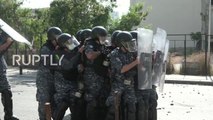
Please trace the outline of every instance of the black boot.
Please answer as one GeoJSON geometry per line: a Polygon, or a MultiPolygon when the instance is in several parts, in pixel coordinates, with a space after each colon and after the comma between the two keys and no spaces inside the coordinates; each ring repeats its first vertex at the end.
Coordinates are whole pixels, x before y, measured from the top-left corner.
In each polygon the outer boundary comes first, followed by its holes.
{"type": "Polygon", "coordinates": [[[13,107],[12,94],[11,90],[4,90],[2,93],[2,103],[4,107],[5,117],[4,115],[4,120],[19,120],[19,119],[13,116],[13,107]]]}

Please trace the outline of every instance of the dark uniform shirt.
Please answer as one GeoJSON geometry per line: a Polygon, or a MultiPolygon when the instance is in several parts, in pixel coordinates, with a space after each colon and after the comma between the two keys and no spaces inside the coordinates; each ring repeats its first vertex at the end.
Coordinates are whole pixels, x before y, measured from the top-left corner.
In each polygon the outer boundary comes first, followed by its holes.
{"type": "MultiPolygon", "coordinates": [[[[2,53],[0,53],[0,72],[5,71],[7,69],[7,65],[6,62],[2,53]]],[[[4,43],[4,42],[1,37],[0,35],[0,45],[3,45],[4,43]]]]}
{"type": "Polygon", "coordinates": [[[121,82],[121,83],[126,79],[130,80],[133,84],[134,82],[133,77],[134,77],[136,73],[136,69],[135,68],[128,71],[124,73],[121,73],[121,70],[123,66],[129,64],[134,61],[135,58],[134,57],[131,53],[125,53],[118,49],[115,49],[111,54],[111,68],[113,80],[116,80],[117,82],[121,82]]]}

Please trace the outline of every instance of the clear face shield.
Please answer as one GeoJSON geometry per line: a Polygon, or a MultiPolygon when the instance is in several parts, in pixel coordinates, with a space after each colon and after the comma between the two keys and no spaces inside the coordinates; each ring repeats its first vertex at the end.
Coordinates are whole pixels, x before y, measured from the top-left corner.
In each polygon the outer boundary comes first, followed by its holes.
{"type": "Polygon", "coordinates": [[[80,44],[74,36],[72,38],[68,40],[65,44],[65,46],[67,49],[72,50],[76,47],[80,45],[80,44]]]}
{"type": "Polygon", "coordinates": [[[57,46],[58,42],[58,39],[59,35],[54,35],[55,39],[50,41],[52,42],[51,43],[55,46],[57,46]]]}
{"type": "Polygon", "coordinates": [[[131,40],[133,41],[127,42],[123,42],[121,43],[124,48],[129,52],[136,52],[137,50],[137,43],[135,39],[131,40]]]}
{"type": "Polygon", "coordinates": [[[100,36],[99,39],[100,44],[103,45],[105,44],[107,37],[108,36],[100,36]]]}

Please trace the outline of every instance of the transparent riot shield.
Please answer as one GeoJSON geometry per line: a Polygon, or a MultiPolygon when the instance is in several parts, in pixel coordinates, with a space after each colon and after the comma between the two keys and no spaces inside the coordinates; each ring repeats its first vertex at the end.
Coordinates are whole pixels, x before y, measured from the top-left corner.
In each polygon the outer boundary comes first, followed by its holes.
{"type": "Polygon", "coordinates": [[[156,46],[154,53],[153,71],[152,78],[153,85],[158,86],[159,84],[160,79],[161,81],[161,76],[163,72],[163,63],[165,48],[166,41],[166,37],[167,35],[165,30],[158,28],[153,40],[154,41],[156,45],[155,48],[156,46]]]}
{"type": "Polygon", "coordinates": [[[163,63],[162,68],[163,66],[161,78],[159,82],[159,86],[158,84],[159,88],[159,92],[161,92],[162,94],[165,82],[165,78],[167,65],[167,59],[169,51],[169,40],[166,41],[166,42],[164,54],[163,63]]]}
{"type": "Polygon", "coordinates": [[[154,40],[156,44],[156,49],[163,52],[164,53],[166,41],[167,35],[166,31],[160,28],[157,28],[156,34],[154,36],[154,40]]]}
{"type": "Polygon", "coordinates": [[[1,29],[6,33],[14,40],[18,42],[21,42],[26,44],[30,46],[31,47],[32,47],[31,43],[25,38],[16,31],[5,22],[1,19],[0,20],[0,29],[1,29]]]}
{"type": "Polygon", "coordinates": [[[140,28],[138,30],[138,56],[140,56],[140,64],[138,66],[138,89],[143,90],[148,89],[152,89],[152,51],[153,35],[153,31],[148,29],[140,28]]]}

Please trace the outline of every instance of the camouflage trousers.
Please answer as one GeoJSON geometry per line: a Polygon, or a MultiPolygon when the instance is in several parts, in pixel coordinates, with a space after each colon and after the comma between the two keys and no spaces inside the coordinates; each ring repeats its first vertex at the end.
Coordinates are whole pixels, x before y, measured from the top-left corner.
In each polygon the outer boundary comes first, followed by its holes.
{"type": "Polygon", "coordinates": [[[54,107],[55,107],[53,99],[53,96],[55,92],[54,79],[54,77],[52,73],[47,69],[39,69],[37,73],[36,81],[36,85],[37,89],[36,98],[38,102],[38,108],[39,116],[40,120],[45,120],[45,115],[46,117],[45,110],[45,104],[46,102],[50,102],[51,104],[52,109],[54,112],[54,107]]]}
{"type": "Polygon", "coordinates": [[[123,100],[124,105],[125,104],[132,103],[136,103],[137,100],[136,99],[134,87],[133,85],[124,85],[123,83],[119,82],[113,82],[112,85],[110,96],[108,98],[106,102],[107,106],[115,105],[114,104],[114,97],[115,99],[114,94],[115,93],[113,92],[118,91],[118,93],[120,93],[122,98],[120,99],[123,100]]]}
{"type": "Polygon", "coordinates": [[[136,107],[137,109],[137,120],[157,120],[157,102],[158,96],[156,91],[153,87],[153,89],[142,90],[138,90],[136,91],[137,101],[136,107]]]}
{"type": "Polygon", "coordinates": [[[84,73],[85,89],[85,95],[84,97],[87,103],[87,120],[97,120],[104,119],[105,113],[105,95],[107,94],[103,92],[106,92],[104,85],[104,79],[103,77],[96,74],[93,68],[88,68],[90,67],[86,68],[85,69],[84,73]]]}
{"type": "Polygon", "coordinates": [[[135,120],[136,105],[135,107],[136,100],[134,86],[132,85],[124,85],[123,83],[119,82],[113,82],[112,85],[111,93],[106,102],[107,107],[108,105],[109,110],[107,115],[106,120],[114,120],[115,114],[116,106],[120,108],[119,110],[120,112],[119,116],[122,117],[119,119],[123,120],[121,119],[131,120],[135,120]],[[116,91],[119,94],[115,94],[116,91]],[[115,96],[116,95],[118,96],[115,96]]]}
{"type": "Polygon", "coordinates": [[[0,71],[0,93],[4,90],[8,89],[9,91],[11,88],[9,84],[9,80],[8,82],[6,75],[6,70],[2,71],[0,71]]]}
{"type": "Polygon", "coordinates": [[[74,103],[74,101],[76,97],[75,98],[75,93],[78,92],[78,85],[77,81],[68,80],[64,79],[63,74],[59,72],[55,72],[55,87],[56,93],[54,95],[54,100],[56,104],[57,105],[62,102],[65,102],[74,103]]]}
{"type": "Polygon", "coordinates": [[[104,78],[96,74],[92,68],[85,68],[84,74],[85,88],[85,100],[87,101],[91,101],[97,99],[97,98],[100,94],[102,88],[104,84],[104,78]]]}

